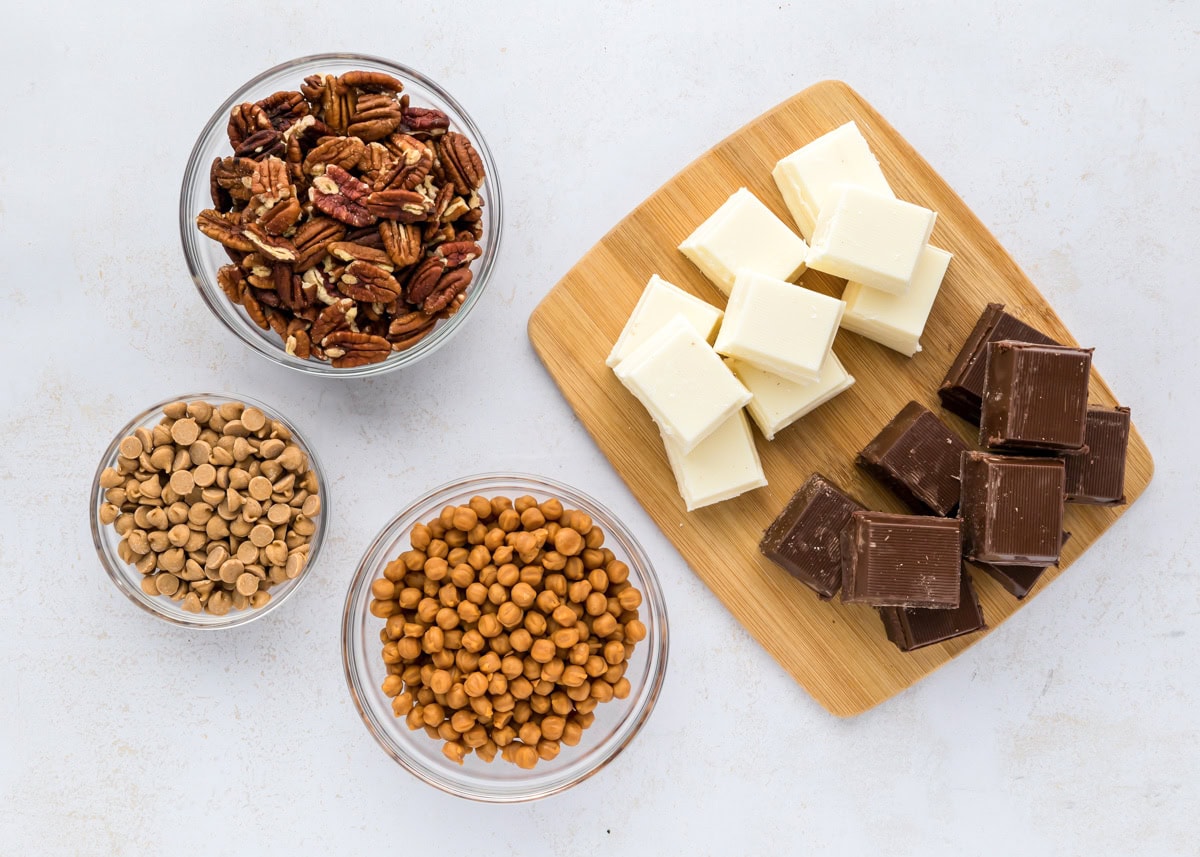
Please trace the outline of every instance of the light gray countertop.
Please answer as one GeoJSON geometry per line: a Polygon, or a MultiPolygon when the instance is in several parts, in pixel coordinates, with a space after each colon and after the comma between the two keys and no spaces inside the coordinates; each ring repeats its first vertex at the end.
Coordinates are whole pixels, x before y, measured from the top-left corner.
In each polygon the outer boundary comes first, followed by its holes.
{"type": "Polygon", "coordinates": [[[7,268],[0,447],[0,854],[686,854],[1194,854],[1200,837],[1200,694],[1195,666],[1200,629],[1194,430],[1197,423],[1197,237],[1200,233],[1200,5],[1185,2],[959,3],[462,3],[438,6],[288,3],[83,4],[48,0],[7,7],[2,34],[6,127],[0,138],[0,254],[7,268]],[[822,78],[844,78],[878,108],[967,201],[1043,291],[1132,413],[1159,466],[1146,496],[1059,581],[995,634],[913,689],[855,720],[830,717],[766,655],[686,566],[610,468],[540,366],[525,336],[526,317],[557,279],[627,211],[711,144],[786,97],[822,78]],[[661,574],[672,619],[671,665],[659,706],[636,741],[598,777],[541,804],[507,807],[466,804],[424,786],[379,752],[352,707],[342,678],[337,630],[345,587],[362,550],[381,525],[417,494],[460,474],[504,469],[544,472],[601,497],[638,533],[661,574]],[[495,280],[458,341],[411,371],[363,383],[320,383],[265,363],[218,327],[189,282],[176,229],[181,170],[200,126],[235,87],[268,65],[308,53],[341,49],[389,56],[429,73],[464,103],[493,147],[505,191],[506,233],[495,280]],[[184,633],[134,609],[103,575],[87,532],[87,493],[96,460],[116,429],[153,400],[200,388],[239,392],[275,404],[312,436],[332,481],[331,535],[313,578],[278,613],[232,633],[184,633]]]}

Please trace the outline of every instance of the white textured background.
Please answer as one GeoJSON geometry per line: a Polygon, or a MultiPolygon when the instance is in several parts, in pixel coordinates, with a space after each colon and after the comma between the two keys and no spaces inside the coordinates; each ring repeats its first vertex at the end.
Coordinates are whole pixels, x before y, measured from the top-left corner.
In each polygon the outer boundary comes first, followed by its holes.
{"type": "Polygon", "coordinates": [[[1200,691],[1195,664],[1200,635],[1196,505],[1197,285],[1200,5],[1193,2],[755,3],[356,3],[88,4],[5,2],[0,41],[5,96],[0,146],[0,259],[4,260],[0,465],[0,854],[779,854],[783,853],[1196,854],[1200,837],[1200,691]],[[542,370],[525,338],[525,318],[560,275],[622,215],[709,145],[807,84],[831,76],[849,81],[906,135],[990,226],[1047,295],[1127,405],[1157,458],[1158,475],[1143,500],[1057,584],[986,641],[902,696],[850,722],[829,717],[765,655],[682,563],[604,461],[542,370]],[[337,628],[344,589],[364,544],[413,496],[458,474],[502,469],[543,471],[606,499],[643,539],[664,581],[673,626],[671,667],[659,707],[638,739],[601,775],[543,804],[503,808],[460,803],[421,784],[379,752],[351,707],[341,674],[337,628]],[[460,341],[410,372],[366,383],[317,383],[266,364],[217,327],[188,281],[177,234],[177,187],[195,133],[231,90],[264,67],[301,54],[342,49],[387,55],[428,72],[463,102],[482,128],[501,166],[507,228],[496,278],[460,341]],[[283,610],[253,626],[222,634],[182,633],[133,608],[108,582],[87,535],[87,487],[99,454],[119,425],[154,399],[203,388],[242,392],[278,406],[314,439],[333,482],[332,535],[313,578],[283,610]]]}

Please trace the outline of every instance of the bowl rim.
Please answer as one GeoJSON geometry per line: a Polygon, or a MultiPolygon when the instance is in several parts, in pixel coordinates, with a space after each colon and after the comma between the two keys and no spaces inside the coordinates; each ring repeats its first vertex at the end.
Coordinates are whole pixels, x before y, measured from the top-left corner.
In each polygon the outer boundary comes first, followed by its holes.
{"type": "Polygon", "coordinates": [[[90,529],[97,555],[109,578],[128,599],[148,613],[170,624],[194,630],[209,631],[223,630],[247,624],[273,612],[297,590],[309,576],[320,554],[328,528],[329,493],[324,471],[312,446],[291,419],[280,413],[278,409],[251,397],[231,393],[193,392],[170,397],[147,407],[118,430],[102,455],[93,477],[89,508],[90,529]],[[165,406],[174,402],[202,400],[210,402],[215,399],[240,403],[258,408],[270,417],[283,423],[308,456],[310,468],[316,473],[320,488],[321,506],[316,519],[317,526],[310,544],[309,559],[301,573],[288,588],[261,608],[236,611],[232,610],[218,621],[199,622],[165,611],[157,597],[151,597],[132,585],[123,572],[124,565],[119,558],[111,554],[102,532],[112,526],[101,524],[98,514],[103,492],[99,480],[103,471],[115,461],[120,442],[139,427],[146,425],[165,406]]]}
{"type": "MultiPolygon", "coordinates": [[[[669,660],[669,626],[664,592],[645,550],[618,516],[589,494],[552,478],[521,472],[487,472],[462,477],[432,488],[411,502],[381,528],[366,549],[349,583],[342,613],[341,643],[343,669],[351,699],[369,733],[386,754],[418,779],[448,794],[481,802],[507,804],[534,801],[560,793],[592,777],[616,758],[642,729],[656,705],[664,682],[669,660]],[[439,777],[406,754],[403,748],[392,744],[375,724],[377,710],[369,704],[355,654],[352,636],[357,618],[353,613],[354,603],[378,567],[384,547],[396,538],[398,525],[406,519],[427,513],[440,496],[462,493],[498,481],[529,487],[531,491],[560,492],[559,498],[576,501],[596,517],[603,517],[630,555],[624,558],[640,576],[648,619],[648,663],[644,689],[609,736],[593,750],[604,749],[592,764],[576,773],[519,791],[491,792],[464,784],[452,777],[439,777]]],[[[451,771],[449,760],[437,770],[451,771]]]]}
{"type": "Polygon", "coordinates": [[[474,120],[451,94],[425,74],[405,64],[374,55],[351,52],[330,52],[305,55],[274,65],[237,87],[216,110],[202,128],[191,150],[184,169],[179,198],[179,224],[182,247],[189,274],[204,303],[217,320],[242,343],[253,351],[277,364],[310,376],[329,378],[357,378],[377,376],[413,364],[435,353],[462,327],[489,284],[498,258],[503,232],[503,196],[495,158],[474,120]],[[473,279],[464,304],[455,315],[436,325],[432,333],[412,347],[390,355],[384,361],[357,367],[335,368],[328,362],[300,359],[286,353],[283,344],[268,338],[249,335],[229,319],[241,309],[228,301],[214,281],[210,282],[200,260],[193,213],[188,209],[189,191],[205,164],[201,163],[206,142],[227,120],[230,109],[273,76],[308,66],[336,62],[373,64],[431,91],[455,112],[451,122],[469,136],[485,165],[484,198],[485,208],[491,211],[484,255],[472,265],[473,279]]]}

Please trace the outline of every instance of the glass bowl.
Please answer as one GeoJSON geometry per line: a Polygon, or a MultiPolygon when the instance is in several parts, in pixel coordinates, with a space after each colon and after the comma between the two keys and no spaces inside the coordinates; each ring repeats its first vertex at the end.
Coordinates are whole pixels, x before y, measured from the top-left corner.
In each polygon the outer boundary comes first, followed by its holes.
{"type": "Polygon", "coordinates": [[[319,556],[327,527],[329,503],[328,484],[314,451],[294,425],[274,408],[246,396],[211,393],[190,393],[158,402],[136,416],[118,432],[103,454],[93,480],[90,504],[91,531],[98,556],[108,575],[126,597],[148,612],[170,623],[196,629],[228,628],[242,625],[275,611],[294,592],[310,573],[319,556]],[[320,488],[321,504],[315,520],[316,528],[310,543],[309,558],[299,576],[270,587],[271,600],[261,608],[233,609],[223,616],[183,611],[179,603],[164,596],[149,596],[141,588],[142,576],[134,566],[125,563],[116,552],[120,538],[113,526],[100,523],[99,514],[105,491],[100,485],[100,476],[105,469],[116,464],[119,442],[142,426],[153,428],[162,418],[162,407],[179,400],[190,401],[202,400],[217,405],[229,402],[237,402],[258,408],[267,416],[284,424],[292,434],[292,439],[308,456],[309,467],[316,473],[320,488]]]}
{"type": "Polygon", "coordinates": [[[200,134],[187,163],[182,186],[179,211],[181,239],[190,274],[205,303],[222,324],[256,352],[281,365],[313,375],[335,377],[366,377],[392,371],[419,361],[445,344],[462,326],[481,297],[491,277],[500,243],[502,227],[502,198],[494,160],[480,130],[454,98],[433,81],[409,67],[380,58],[348,53],[331,53],[302,57],[271,68],[244,84],[217,109],[200,134]],[[228,300],[215,279],[218,269],[230,261],[222,245],[199,232],[194,221],[201,210],[211,207],[209,172],[213,159],[233,155],[226,132],[230,109],[236,104],[260,99],[279,90],[296,90],[306,76],[316,73],[338,74],[357,69],[382,71],[402,80],[414,106],[433,107],[446,112],[452,128],[469,136],[483,162],[486,176],[478,195],[483,199],[483,235],[479,241],[483,253],[471,266],[473,278],[464,303],[456,314],[439,322],[431,333],[412,347],[390,355],[385,361],[358,367],[336,369],[327,361],[299,358],[286,352],[284,343],[273,330],[261,330],[248,317],[243,309],[228,300]]]}
{"type": "Polygon", "coordinates": [[[631,741],[652,711],[662,686],[668,658],[668,622],[661,588],[644,550],[619,520],[600,503],[575,489],[546,478],[520,474],[488,474],[464,478],[428,492],[391,520],[369,546],[351,583],[344,608],[342,626],[343,664],[351,696],[368,730],[388,754],[418,778],[452,795],[488,802],[509,803],[539,799],[568,789],[600,770],[631,741]],[[380,686],[387,673],[380,655],[379,633],[384,622],[369,613],[370,587],[390,561],[409,548],[408,536],[415,523],[431,519],[447,504],[464,504],[476,494],[487,496],[531,494],[540,500],[557,496],[565,506],[587,511],[606,534],[606,545],[630,567],[629,581],[642,592],[641,618],[647,628],[647,637],[637,645],[626,673],[633,689],[627,699],[606,702],[596,706],[594,723],[582,732],[582,740],[575,748],[564,745],[554,761],[539,760],[534,769],[526,771],[498,757],[490,764],[471,753],[460,767],[442,754],[442,742],[429,737],[423,730],[409,731],[403,718],[397,718],[380,686]]]}

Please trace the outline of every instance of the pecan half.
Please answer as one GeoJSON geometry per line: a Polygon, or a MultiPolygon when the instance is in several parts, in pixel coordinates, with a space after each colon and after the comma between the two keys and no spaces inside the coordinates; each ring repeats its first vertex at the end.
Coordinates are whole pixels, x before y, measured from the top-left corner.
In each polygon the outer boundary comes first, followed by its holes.
{"type": "Polygon", "coordinates": [[[283,131],[308,114],[310,109],[301,92],[293,91],[279,91],[255,103],[268,118],[271,127],[279,131],[283,131]]]}
{"type": "Polygon", "coordinates": [[[324,122],[338,134],[345,134],[354,111],[354,99],[353,90],[337,78],[327,75],[324,80],[324,86],[321,94],[322,118],[324,122]]]}
{"type": "Polygon", "coordinates": [[[405,85],[394,77],[385,73],[376,71],[360,71],[347,72],[340,76],[340,82],[347,87],[355,87],[368,92],[382,92],[401,93],[405,85]]]}
{"type": "Polygon", "coordinates": [[[456,132],[447,132],[438,143],[440,159],[448,177],[454,184],[455,188],[461,195],[466,196],[481,186],[484,180],[484,168],[481,158],[468,138],[456,132]]]}
{"type": "Polygon", "coordinates": [[[302,215],[302,206],[296,198],[290,197],[278,204],[272,206],[265,210],[259,216],[259,222],[267,232],[273,235],[282,235],[294,226],[302,215]]]}
{"type": "Polygon", "coordinates": [[[393,350],[399,351],[412,346],[425,337],[432,329],[438,319],[418,310],[396,317],[390,322],[386,337],[392,344],[393,350]]]}
{"type": "Polygon", "coordinates": [[[431,315],[443,309],[457,296],[466,290],[472,279],[472,271],[468,268],[458,268],[445,272],[438,281],[433,292],[422,302],[421,306],[423,311],[431,315]]]}
{"type": "Polygon", "coordinates": [[[379,223],[378,230],[382,240],[385,251],[396,267],[401,268],[412,265],[420,260],[422,251],[421,236],[421,230],[414,225],[397,223],[393,221],[385,220],[379,223]]]}
{"type": "Polygon", "coordinates": [[[375,182],[375,189],[397,188],[407,190],[412,190],[422,183],[431,170],[433,163],[433,150],[408,134],[392,134],[386,145],[388,150],[396,159],[395,164],[375,182]]]}
{"type": "Polygon", "coordinates": [[[356,242],[340,241],[329,244],[328,251],[332,256],[342,261],[349,262],[361,260],[383,267],[390,271],[393,266],[391,259],[384,250],[356,242]]]}
{"type": "Polygon", "coordinates": [[[235,150],[239,148],[245,140],[258,132],[271,129],[272,125],[268,116],[258,104],[252,103],[244,103],[234,107],[231,111],[230,118],[227,127],[227,134],[231,145],[235,150]]]}
{"type": "Polygon", "coordinates": [[[285,340],[285,352],[301,359],[308,359],[311,354],[311,343],[308,332],[304,329],[290,330],[285,340]]]}
{"type": "Polygon", "coordinates": [[[324,338],[322,347],[326,356],[331,358],[334,368],[351,368],[381,362],[386,359],[392,350],[392,343],[380,336],[346,330],[335,332],[324,338]]]}
{"type": "Polygon", "coordinates": [[[413,107],[403,108],[402,125],[408,130],[414,132],[421,132],[432,136],[444,133],[449,127],[449,117],[442,111],[437,109],[413,107]]]}
{"type": "Polygon", "coordinates": [[[217,282],[230,301],[236,304],[240,304],[246,287],[245,277],[240,269],[234,265],[224,265],[217,271],[217,282]]]}
{"type": "Polygon", "coordinates": [[[341,240],[345,234],[345,227],[336,221],[325,217],[315,217],[299,227],[293,237],[293,241],[297,249],[295,268],[298,272],[303,272],[316,265],[326,254],[330,245],[341,240]]]}
{"type": "Polygon", "coordinates": [[[321,310],[310,331],[310,339],[315,344],[320,344],[327,336],[336,331],[349,330],[357,313],[357,308],[353,299],[343,298],[321,310]]]}
{"type": "Polygon", "coordinates": [[[270,155],[284,155],[286,151],[282,134],[274,129],[269,128],[257,132],[244,139],[239,145],[235,146],[235,155],[239,157],[249,157],[256,160],[262,157],[270,155]]]}
{"type": "Polygon", "coordinates": [[[336,165],[329,165],[326,169],[325,174],[314,178],[310,193],[310,197],[314,205],[323,212],[340,221],[349,225],[360,227],[375,223],[375,217],[367,208],[365,204],[366,199],[371,192],[370,187],[336,165]]]}
{"type": "Polygon", "coordinates": [[[402,117],[401,110],[394,96],[389,94],[367,94],[357,98],[353,114],[350,118],[347,133],[367,142],[382,140],[391,134],[399,125],[402,117]]]}
{"type": "Polygon", "coordinates": [[[368,211],[377,217],[402,223],[411,223],[424,220],[430,217],[433,212],[433,207],[429,199],[417,191],[398,189],[389,189],[371,192],[367,197],[365,205],[368,211]]]}
{"type": "Polygon", "coordinates": [[[482,248],[473,241],[447,241],[437,246],[434,252],[434,256],[443,258],[446,262],[448,268],[454,268],[466,265],[481,256],[482,248]]]}
{"type": "Polygon", "coordinates": [[[252,195],[249,188],[250,179],[256,166],[256,162],[247,158],[228,157],[215,159],[210,170],[210,187],[215,207],[226,212],[235,202],[242,203],[248,202],[252,195]]]}
{"type": "Polygon", "coordinates": [[[274,266],[273,270],[275,290],[283,306],[293,311],[305,309],[312,304],[310,296],[303,290],[301,277],[294,273],[290,265],[281,263],[274,266]]]}
{"type": "Polygon", "coordinates": [[[364,302],[386,304],[396,300],[401,292],[401,285],[389,272],[378,266],[364,261],[353,261],[347,266],[338,283],[339,289],[350,298],[364,302]]]}
{"type": "Polygon", "coordinates": [[[251,289],[247,288],[243,294],[241,304],[245,309],[249,318],[259,327],[264,330],[270,329],[270,325],[265,315],[265,310],[253,293],[251,289]]]}
{"type": "Polygon", "coordinates": [[[250,223],[243,228],[244,235],[259,252],[275,261],[295,262],[297,254],[294,244],[285,238],[267,233],[265,229],[258,224],[250,223]]]}
{"type": "Polygon", "coordinates": [[[435,290],[439,280],[446,270],[446,264],[444,260],[436,257],[431,257],[424,260],[411,274],[406,285],[407,302],[419,307],[435,290]]]}
{"type": "Polygon", "coordinates": [[[329,165],[335,165],[344,170],[349,170],[357,166],[365,151],[364,143],[356,137],[333,136],[322,139],[305,157],[303,165],[305,173],[319,174],[327,170],[329,165]]]}
{"type": "Polygon", "coordinates": [[[249,205],[258,221],[269,234],[281,235],[293,226],[302,214],[301,207],[295,196],[295,190],[290,181],[286,163],[273,155],[255,163],[255,168],[250,180],[250,190],[254,194],[249,205]]]}
{"type": "Polygon", "coordinates": [[[197,226],[203,234],[230,249],[247,253],[254,251],[257,247],[247,237],[243,228],[237,221],[236,216],[232,214],[223,214],[213,209],[207,209],[200,212],[196,217],[197,226]]]}

